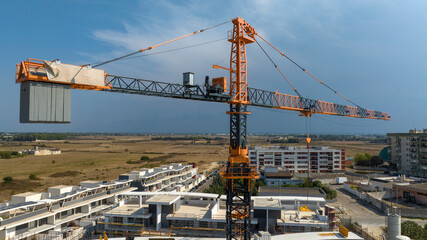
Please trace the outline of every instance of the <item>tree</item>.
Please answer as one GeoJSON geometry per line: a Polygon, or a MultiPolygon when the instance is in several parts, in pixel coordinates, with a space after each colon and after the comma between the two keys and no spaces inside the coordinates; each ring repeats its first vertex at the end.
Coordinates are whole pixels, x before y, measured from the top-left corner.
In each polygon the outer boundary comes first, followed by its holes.
{"type": "Polygon", "coordinates": [[[149,157],[147,156],[141,156],[140,160],[143,161],[148,161],[149,159],[149,157]]]}
{"type": "Polygon", "coordinates": [[[370,159],[371,166],[375,166],[375,167],[383,164],[383,159],[379,156],[372,156],[370,159]]]}
{"type": "Polygon", "coordinates": [[[221,195],[226,195],[225,182],[219,174],[218,174],[213,178],[212,183],[209,187],[210,188],[204,189],[203,193],[213,193],[221,195]]]}
{"type": "Polygon", "coordinates": [[[321,181],[317,180],[313,181],[313,187],[318,188],[320,188],[322,185],[321,181]]]}
{"type": "Polygon", "coordinates": [[[355,165],[360,166],[370,166],[370,164],[371,154],[367,153],[361,154],[359,153],[355,155],[354,158],[355,165]]]}
{"type": "Polygon", "coordinates": [[[264,182],[261,180],[251,180],[256,182],[253,184],[253,188],[250,190],[252,191],[251,194],[253,196],[258,196],[258,191],[260,186],[265,186],[264,182]]]}
{"type": "Polygon", "coordinates": [[[401,224],[401,234],[409,237],[414,240],[422,240],[427,239],[427,230],[422,227],[415,222],[413,221],[406,221],[401,224]]]}

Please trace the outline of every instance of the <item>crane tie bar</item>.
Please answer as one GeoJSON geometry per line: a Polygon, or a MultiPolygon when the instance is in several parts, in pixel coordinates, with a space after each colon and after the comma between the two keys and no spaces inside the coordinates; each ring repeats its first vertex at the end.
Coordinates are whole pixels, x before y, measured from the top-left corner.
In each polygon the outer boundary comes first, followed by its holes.
{"type": "Polygon", "coordinates": [[[165,44],[176,41],[183,38],[190,36],[209,30],[213,28],[218,27],[227,23],[231,21],[227,21],[222,23],[221,23],[205,28],[177,38],[171,40],[155,45],[144,48],[132,53],[119,57],[103,62],[93,66],[94,67],[98,67],[102,65],[123,59],[139,53],[154,49],[155,48],[159,46],[165,45],[165,44]]]}
{"type": "Polygon", "coordinates": [[[261,49],[271,62],[274,66],[280,73],[285,79],[292,88],[301,99],[303,97],[300,94],[296,89],[291,83],[288,79],[278,67],[275,63],[267,53],[264,49],[255,38],[255,41],[261,49]]]}
{"type": "Polygon", "coordinates": [[[313,75],[290,58],[284,53],[278,49],[262,37],[257,33],[256,34],[256,35],[269,45],[283,56],[286,58],[295,65],[310,76],[329,89],[333,92],[341,97],[352,104],[358,107],[364,109],[358,105],[342,95],[322,81],[321,81],[313,75]]]}

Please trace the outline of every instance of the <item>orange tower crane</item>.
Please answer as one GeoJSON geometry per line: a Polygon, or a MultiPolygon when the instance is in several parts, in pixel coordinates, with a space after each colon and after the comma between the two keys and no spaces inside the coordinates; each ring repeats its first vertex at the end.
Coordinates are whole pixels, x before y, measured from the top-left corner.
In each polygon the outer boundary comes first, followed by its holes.
{"type": "MultiPolygon", "coordinates": [[[[250,239],[253,232],[251,225],[251,187],[253,180],[258,177],[256,170],[250,166],[247,143],[247,117],[250,113],[246,107],[251,106],[282,110],[288,110],[300,112],[302,116],[309,117],[313,114],[322,114],[358,118],[386,120],[390,120],[390,116],[384,112],[368,110],[359,106],[350,106],[310,99],[302,97],[257,41],[256,36],[264,41],[306,73],[351,103],[355,104],[334,90],[296,63],[259,35],[253,27],[239,17],[232,20],[233,28],[232,33],[228,38],[231,43],[230,68],[214,65],[213,67],[227,70],[231,73],[228,91],[226,77],[216,78],[210,82],[208,76],[204,85],[196,85],[193,81],[193,73],[184,73],[184,84],[169,83],[107,74],[102,70],[95,67],[118,60],[127,59],[131,56],[180,39],[200,33],[228,22],[223,23],[188,34],[156,45],[141,49],[133,53],[97,64],[76,66],[62,63],[58,60],[52,61],[45,61],[34,59],[29,59],[16,65],[16,83],[21,83],[21,122],[30,123],[68,123],[67,114],[70,108],[65,106],[70,97],[66,92],[72,88],[77,89],[93,90],[174,98],[213,102],[219,102],[229,104],[230,128],[230,137],[229,156],[225,169],[221,174],[226,182],[226,239],[250,239]],[[258,44],[276,68],[291,86],[298,96],[291,95],[248,87],[246,45],[254,42],[258,44]],[[40,109],[46,109],[46,105],[57,107],[54,111],[48,110],[44,112],[40,109]],[[53,99],[60,99],[60,104],[56,105],[53,99]],[[39,87],[43,88],[43,94],[38,94],[39,87]]],[[[307,145],[309,149],[310,139],[307,135],[307,145]]]]}

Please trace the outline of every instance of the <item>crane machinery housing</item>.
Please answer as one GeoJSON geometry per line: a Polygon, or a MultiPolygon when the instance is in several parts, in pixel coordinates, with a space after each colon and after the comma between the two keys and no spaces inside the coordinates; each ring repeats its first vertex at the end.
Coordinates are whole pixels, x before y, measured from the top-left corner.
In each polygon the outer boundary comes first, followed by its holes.
{"type": "MultiPolygon", "coordinates": [[[[225,23],[196,31],[186,35],[95,65],[75,65],[63,64],[59,60],[49,61],[30,59],[17,64],[16,69],[16,83],[21,83],[21,102],[20,121],[24,123],[69,123],[71,119],[70,111],[71,89],[81,89],[144,95],[202,101],[226,103],[230,106],[227,113],[230,117],[230,138],[229,155],[227,163],[221,174],[226,184],[226,221],[227,225],[226,234],[226,239],[250,239],[253,234],[251,227],[251,191],[253,180],[258,177],[256,170],[250,166],[247,143],[247,116],[251,113],[247,110],[247,106],[253,106],[273,109],[297,111],[302,116],[309,117],[313,114],[322,114],[356,118],[390,120],[390,116],[384,112],[368,110],[357,105],[351,106],[310,99],[302,97],[278,67],[259,44],[256,38],[260,38],[306,73],[349,102],[355,104],[318,79],[260,36],[244,19],[238,17],[232,20],[233,28],[228,38],[231,45],[230,64],[229,68],[215,65],[213,67],[229,71],[229,87],[226,77],[214,78],[211,83],[207,76],[204,85],[195,85],[193,73],[184,73],[184,79],[183,84],[169,83],[108,74],[97,68],[104,64],[128,58],[133,55],[150,50],[165,44],[209,30],[225,23]],[[298,96],[291,95],[248,87],[246,44],[257,43],[261,48],[275,67],[291,86],[298,96]]],[[[307,136],[308,148],[310,140],[307,136]]]]}

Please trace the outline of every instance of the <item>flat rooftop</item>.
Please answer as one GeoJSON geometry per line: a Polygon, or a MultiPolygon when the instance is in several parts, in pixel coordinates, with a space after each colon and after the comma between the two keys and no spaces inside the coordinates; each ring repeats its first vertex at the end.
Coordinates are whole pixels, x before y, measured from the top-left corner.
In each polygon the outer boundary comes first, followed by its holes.
{"type": "Polygon", "coordinates": [[[274,240],[284,239],[289,240],[302,240],[300,239],[309,240],[327,240],[338,239],[359,240],[364,240],[364,238],[360,237],[354,233],[353,232],[349,232],[347,237],[346,237],[342,235],[338,232],[304,232],[300,233],[292,233],[288,234],[271,236],[271,239],[274,240]]]}
{"type": "Polygon", "coordinates": [[[114,208],[111,210],[105,213],[105,214],[110,215],[130,215],[128,216],[135,215],[148,215],[148,205],[144,204],[141,207],[137,204],[124,204],[124,205],[114,208]]]}
{"type": "MultiPolygon", "coordinates": [[[[166,238],[166,239],[181,240],[223,240],[226,238],[215,238],[197,237],[168,237],[170,238],[166,238]]],[[[135,237],[134,240],[165,240],[165,239],[165,237],[155,237],[151,236],[149,237],[135,237]]],[[[109,239],[111,239],[110,237],[109,239]]]]}
{"type": "Polygon", "coordinates": [[[180,196],[166,195],[157,195],[152,197],[146,201],[146,204],[156,204],[165,205],[169,205],[179,200],[180,198],[180,196]]]}
{"type": "Polygon", "coordinates": [[[58,186],[49,187],[49,189],[61,189],[70,188],[71,186],[71,188],[74,186],[68,185],[56,185],[58,186]]]}
{"type": "Polygon", "coordinates": [[[181,205],[179,209],[174,214],[170,214],[166,217],[171,218],[196,218],[200,219],[205,217],[207,213],[211,208],[212,207],[209,203],[204,205],[181,205]]]}
{"type": "Polygon", "coordinates": [[[268,198],[258,198],[254,199],[254,209],[260,209],[277,210],[281,210],[281,204],[280,200],[276,199],[268,198]]]}
{"type": "Polygon", "coordinates": [[[12,196],[25,197],[37,195],[42,193],[36,192],[24,192],[26,193],[22,193],[14,195],[12,196]]]}
{"type": "Polygon", "coordinates": [[[281,171],[277,172],[266,172],[264,173],[266,178],[280,178],[278,179],[285,178],[292,178],[293,176],[293,174],[289,172],[281,171]]]}
{"type": "Polygon", "coordinates": [[[287,196],[295,194],[307,194],[311,195],[318,194],[326,194],[318,188],[294,188],[278,187],[260,186],[259,189],[259,193],[274,193],[277,195],[283,194],[283,196],[287,196]]]}
{"type": "MultiPolygon", "coordinates": [[[[190,166],[192,165],[188,164],[185,165],[181,164],[175,164],[173,163],[169,165],[162,165],[162,166],[150,169],[142,169],[138,172],[145,172],[145,175],[140,176],[141,179],[148,178],[156,175],[163,172],[172,171],[178,171],[190,166]]],[[[190,170],[192,170],[191,168],[190,170]]]]}
{"type": "Polygon", "coordinates": [[[296,218],[296,216],[297,210],[282,210],[281,213],[281,219],[278,219],[278,224],[281,225],[289,224],[293,223],[297,225],[302,224],[313,224],[317,225],[322,224],[328,224],[327,220],[324,221],[320,219],[316,216],[315,212],[311,211],[303,212],[305,211],[300,211],[299,218],[296,218]]]}
{"type": "Polygon", "coordinates": [[[411,190],[414,191],[422,192],[423,193],[427,193],[427,183],[421,183],[423,184],[418,184],[402,185],[394,185],[397,187],[401,189],[411,190]]]}

